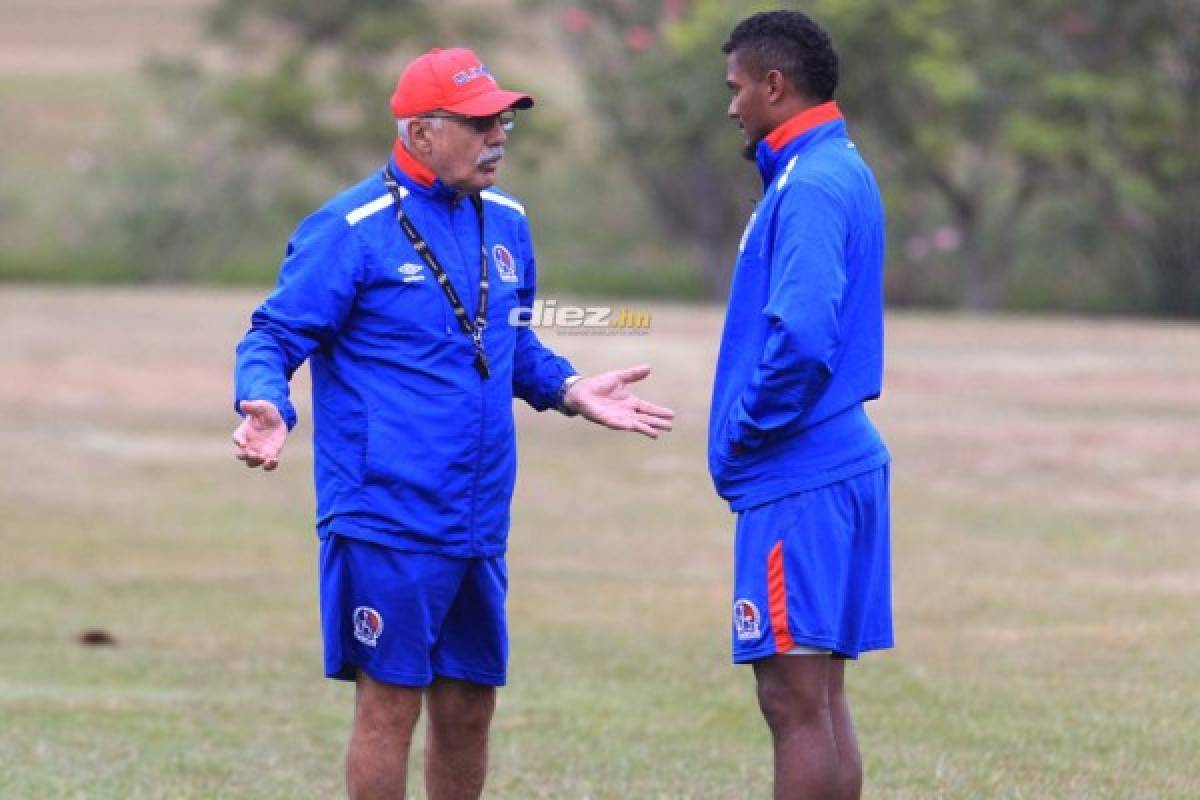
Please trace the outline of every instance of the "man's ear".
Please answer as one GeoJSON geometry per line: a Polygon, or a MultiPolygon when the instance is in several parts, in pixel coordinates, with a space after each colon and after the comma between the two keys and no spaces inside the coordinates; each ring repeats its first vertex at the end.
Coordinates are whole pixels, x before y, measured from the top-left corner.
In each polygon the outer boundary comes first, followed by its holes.
{"type": "Polygon", "coordinates": [[[408,123],[409,127],[409,139],[413,152],[428,155],[432,150],[432,130],[430,125],[420,118],[415,118],[408,123]]]}
{"type": "Polygon", "coordinates": [[[769,104],[775,104],[785,99],[787,91],[786,79],[781,71],[777,69],[772,69],[768,71],[763,80],[766,91],[766,98],[769,104]]]}

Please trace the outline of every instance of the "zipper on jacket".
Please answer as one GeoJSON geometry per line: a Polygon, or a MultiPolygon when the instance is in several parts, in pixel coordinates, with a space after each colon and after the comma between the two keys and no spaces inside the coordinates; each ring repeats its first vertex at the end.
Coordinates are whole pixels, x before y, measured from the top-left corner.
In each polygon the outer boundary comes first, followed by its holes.
{"type": "Polygon", "coordinates": [[[471,512],[471,543],[473,551],[478,551],[479,545],[477,514],[479,485],[482,469],[485,425],[487,405],[486,394],[486,381],[479,375],[480,399],[480,418],[474,481],[472,493],[471,512]]]}
{"type": "MultiPolygon", "coordinates": [[[[484,439],[487,405],[487,380],[476,372],[480,394],[480,414],[476,461],[471,503],[470,538],[472,551],[478,553],[479,543],[479,537],[477,517],[479,483],[482,470],[484,439]]],[[[486,235],[486,230],[481,230],[479,245],[481,250],[485,247],[486,235]]],[[[460,263],[461,259],[461,247],[460,249],[460,263]]]]}

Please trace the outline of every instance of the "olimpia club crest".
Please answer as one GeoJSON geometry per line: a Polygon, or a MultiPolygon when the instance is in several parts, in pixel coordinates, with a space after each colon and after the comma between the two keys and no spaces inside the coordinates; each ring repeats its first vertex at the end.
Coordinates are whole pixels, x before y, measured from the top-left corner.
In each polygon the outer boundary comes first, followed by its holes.
{"type": "Polygon", "coordinates": [[[374,647],[384,628],[383,617],[378,611],[370,607],[360,606],[353,613],[353,624],[355,638],[366,645],[374,647]]]}
{"type": "Polygon", "coordinates": [[[498,244],[493,247],[492,254],[497,271],[501,280],[507,282],[518,282],[517,265],[514,257],[504,244],[498,244]]]}
{"type": "Polygon", "coordinates": [[[761,613],[753,602],[744,598],[740,598],[734,602],[733,611],[733,624],[738,641],[758,639],[761,635],[761,613]]]}

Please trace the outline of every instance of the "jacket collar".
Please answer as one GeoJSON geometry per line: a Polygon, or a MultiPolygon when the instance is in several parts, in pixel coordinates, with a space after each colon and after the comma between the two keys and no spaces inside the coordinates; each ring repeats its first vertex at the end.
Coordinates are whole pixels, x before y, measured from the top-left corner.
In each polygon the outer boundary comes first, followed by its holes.
{"type": "Polygon", "coordinates": [[[840,110],[835,102],[830,101],[804,110],[785,121],[758,143],[756,150],[756,161],[765,186],[769,184],[785,161],[784,156],[802,153],[815,143],[835,135],[845,135],[845,122],[840,110]]]}
{"type": "Polygon", "coordinates": [[[415,158],[407,149],[401,140],[397,138],[392,150],[392,156],[389,162],[389,169],[398,182],[412,193],[438,200],[451,202],[458,196],[458,192],[445,185],[430,169],[415,158]]]}

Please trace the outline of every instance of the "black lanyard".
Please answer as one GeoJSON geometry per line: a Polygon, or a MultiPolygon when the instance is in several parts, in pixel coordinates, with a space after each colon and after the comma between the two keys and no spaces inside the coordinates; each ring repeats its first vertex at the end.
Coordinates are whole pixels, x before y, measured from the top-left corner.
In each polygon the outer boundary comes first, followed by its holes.
{"type": "Polygon", "coordinates": [[[475,319],[472,321],[445,271],[440,264],[432,250],[405,213],[402,206],[399,185],[386,167],[383,171],[383,179],[396,207],[396,218],[414,248],[434,274],[450,305],[463,332],[470,336],[475,348],[475,366],[482,378],[487,379],[491,374],[484,348],[483,335],[487,322],[488,288],[489,290],[487,253],[484,237],[484,219],[483,204],[478,195],[470,195],[478,217],[481,259],[480,268],[479,299],[475,319]]]}

